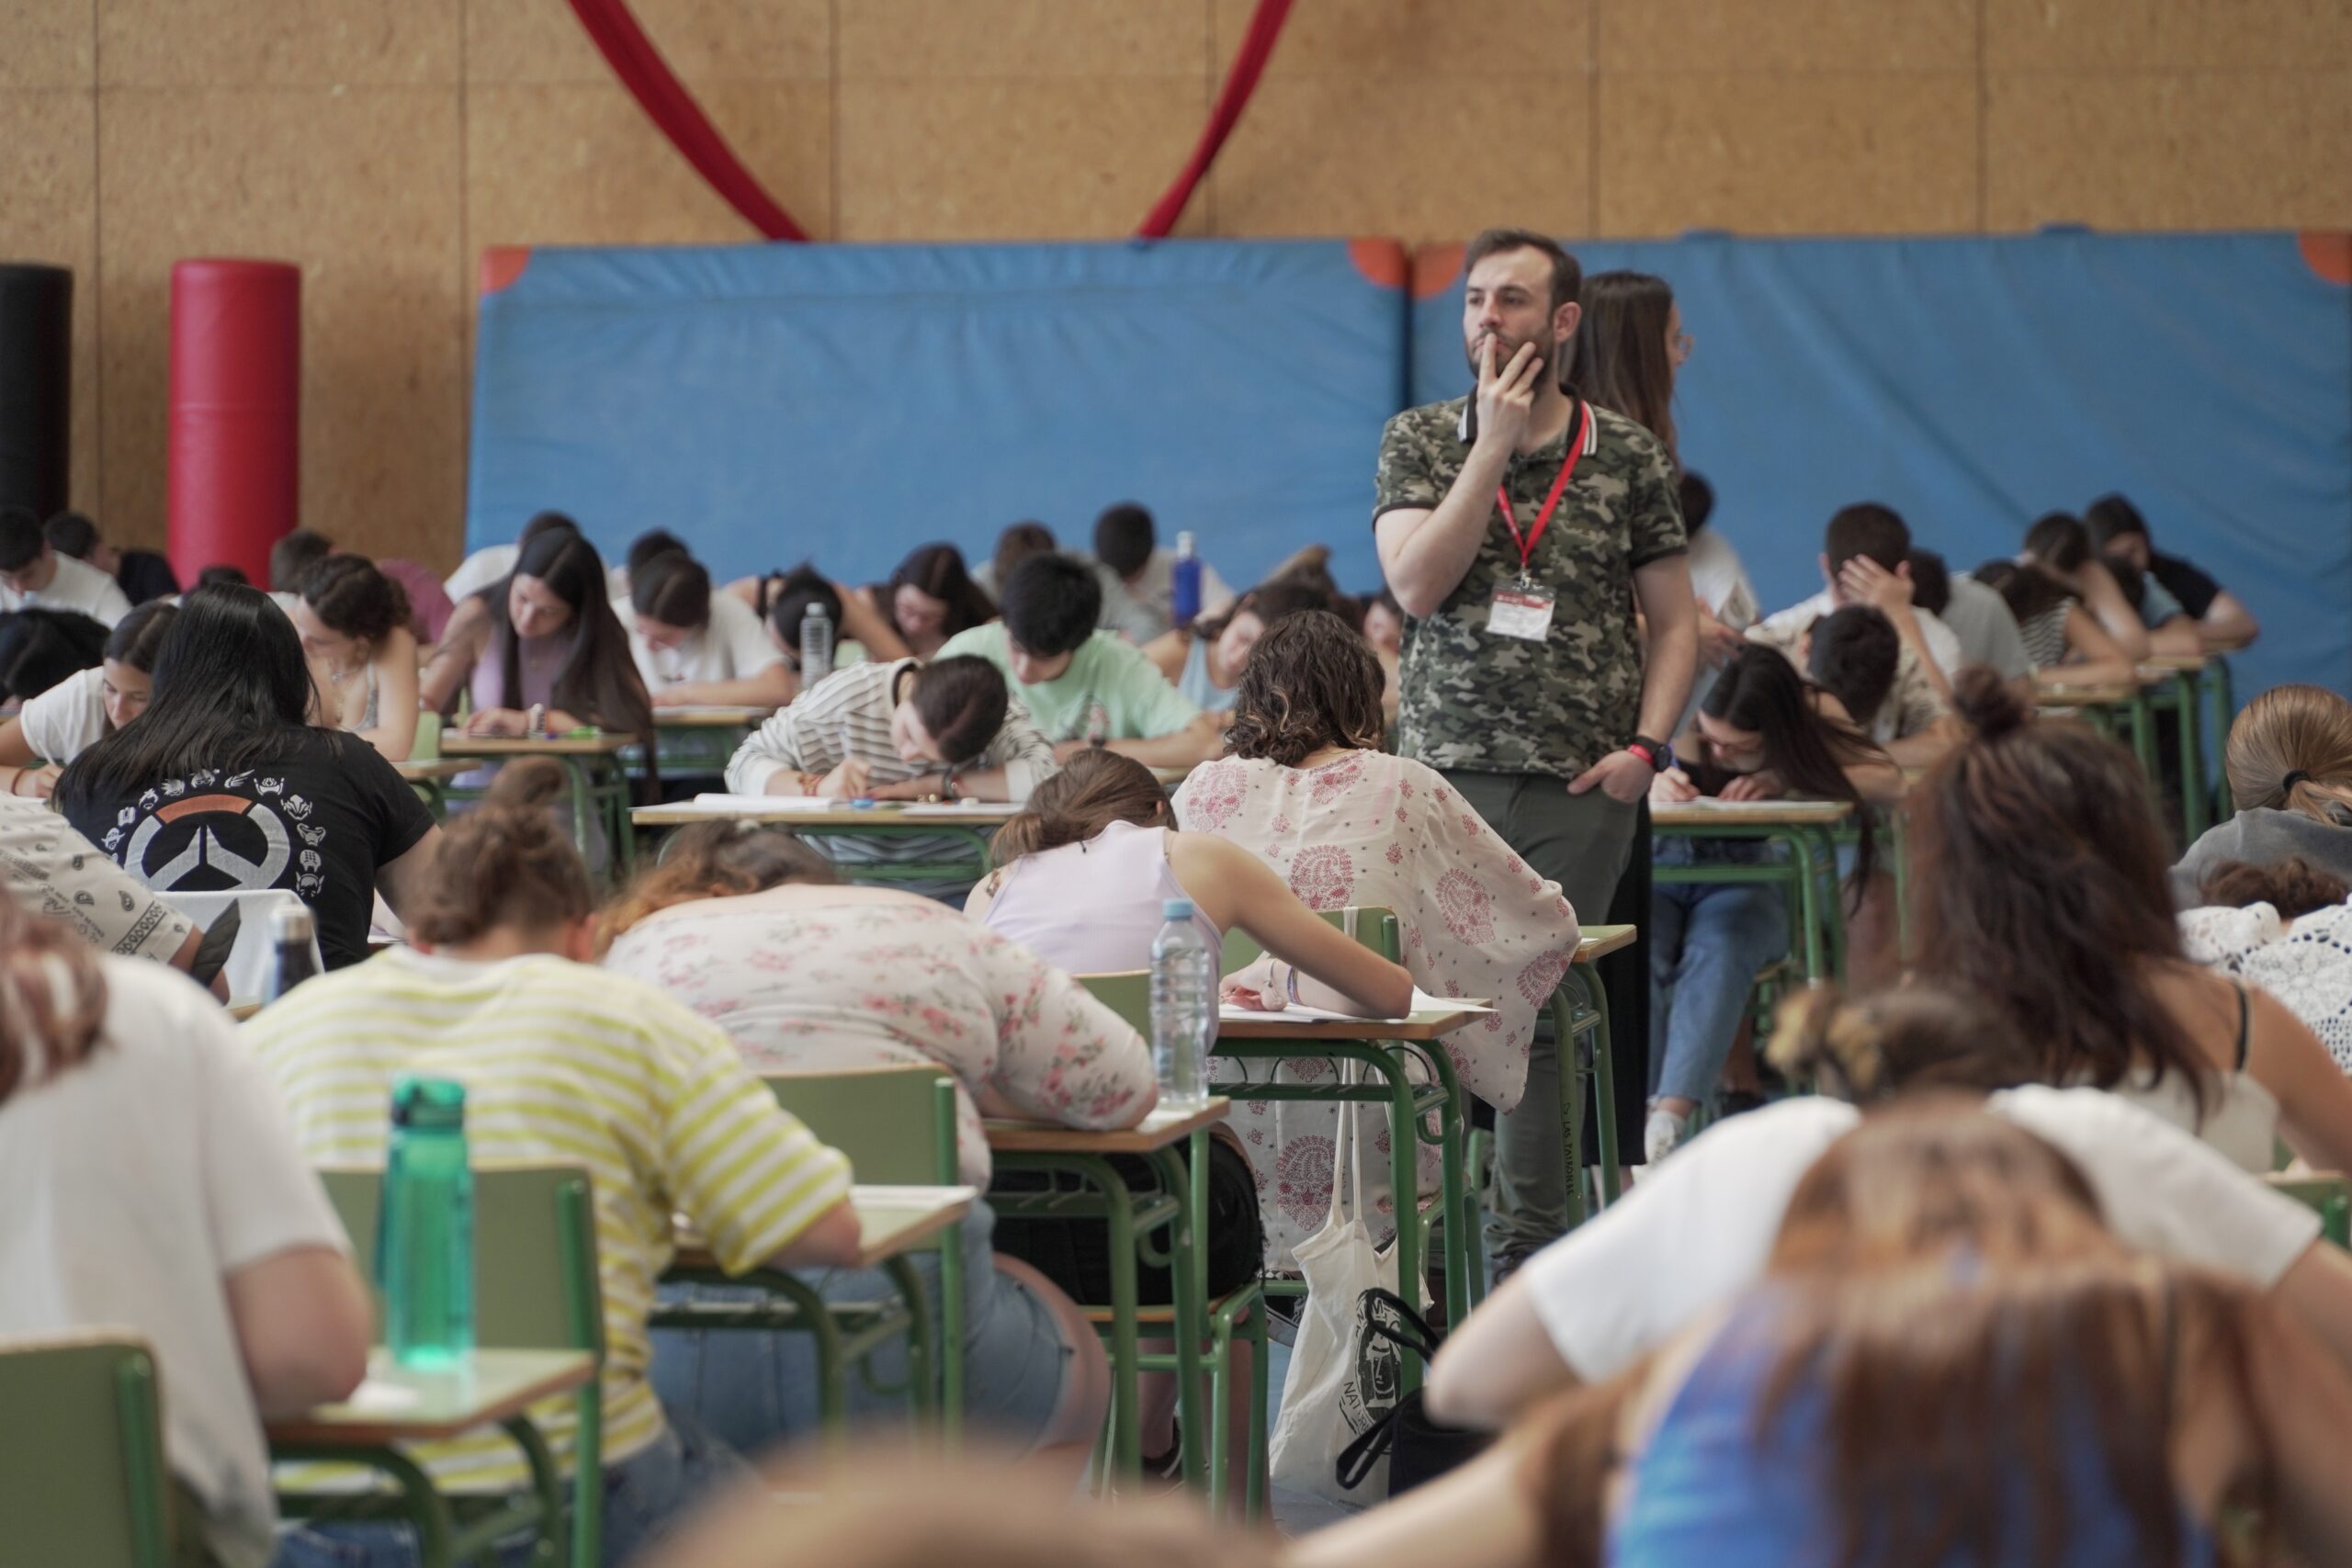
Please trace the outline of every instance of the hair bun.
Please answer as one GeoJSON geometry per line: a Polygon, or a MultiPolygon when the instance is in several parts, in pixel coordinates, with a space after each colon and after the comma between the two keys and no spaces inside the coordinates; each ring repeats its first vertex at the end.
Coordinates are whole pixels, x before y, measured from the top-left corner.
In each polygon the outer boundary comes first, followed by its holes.
{"type": "Polygon", "coordinates": [[[1981,741],[1995,741],[2024,726],[2031,716],[2029,708],[2016,697],[1996,671],[1986,666],[1973,665],[1962,668],[1952,682],[1952,701],[1954,711],[1981,741]]]}
{"type": "Polygon", "coordinates": [[[560,763],[549,756],[524,756],[508,761],[496,773],[482,795],[482,807],[526,815],[549,805],[570,789],[570,777],[560,763]]]}

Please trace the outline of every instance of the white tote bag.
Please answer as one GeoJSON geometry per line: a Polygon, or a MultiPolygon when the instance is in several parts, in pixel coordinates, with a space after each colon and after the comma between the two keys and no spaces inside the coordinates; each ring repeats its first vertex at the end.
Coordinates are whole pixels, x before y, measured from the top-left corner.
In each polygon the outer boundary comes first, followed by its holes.
{"type": "MultiPolygon", "coordinates": [[[[1376,1248],[1362,1215],[1361,1137],[1353,1125],[1364,1106],[1345,1102],[1340,1106],[1332,1158],[1332,1197],[1326,1225],[1294,1250],[1307,1288],[1275,1427],[1270,1440],[1270,1476],[1272,1483],[1339,1501],[1364,1503],[1385,1497],[1387,1460],[1384,1456],[1354,1492],[1337,1483],[1338,1458],[1357,1435],[1386,1419],[1398,1394],[1400,1352],[1394,1344],[1363,1333],[1361,1303],[1370,1289],[1397,1290],[1396,1247],[1376,1248]]],[[[1343,1064],[1341,1082],[1354,1083],[1358,1065],[1343,1064]]],[[[1408,1298],[1427,1306],[1426,1288],[1417,1288],[1408,1298]]]]}

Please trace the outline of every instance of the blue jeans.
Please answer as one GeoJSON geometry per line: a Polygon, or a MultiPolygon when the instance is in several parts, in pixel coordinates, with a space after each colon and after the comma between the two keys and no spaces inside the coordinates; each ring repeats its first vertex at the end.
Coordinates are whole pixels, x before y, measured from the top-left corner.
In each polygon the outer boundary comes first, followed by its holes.
{"type": "MultiPolygon", "coordinates": [[[[741,1457],[688,1417],[670,1415],[662,1436],[632,1455],[605,1467],[601,1561],[608,1568],[620,1568],[665,1538],[672,1525],[704,1497],[751,1472],[741,1457]]],[[[272,1568],[414,1568],[420,1559],[412,1526],[389,1523],[297,1525],[281,1535],[272,1568]]],[[[503,1542],[492,1554],[502,1568],[523,1568],[532,1560],[527,1537],[503,1542]]]]}
{"type": "MultiPolygon", "coordinates": [[[[1704,1102],[1711,1097],[1735,1038],[1758,972],[1788,951],[1789,930],[1785,890],[1772,885],[1681,885],[1660,882],[1653,886],[1650,930],[1651,987],[1650,1084],[1653,1095],[1704,1102]]],[[[1656,865],[1760,863],[1759,846],[1667,837],[1657,841],[1656,865]]]]}

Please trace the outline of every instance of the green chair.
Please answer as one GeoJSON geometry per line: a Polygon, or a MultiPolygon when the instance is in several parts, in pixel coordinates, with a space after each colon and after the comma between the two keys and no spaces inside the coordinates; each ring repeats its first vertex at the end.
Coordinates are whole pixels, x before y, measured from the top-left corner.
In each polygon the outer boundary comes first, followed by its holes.
{"type": "MultiPolygon", "coordinates": [[[[485,1348],[585,1350],[596,1358],[601,1374],[605,1345],[591,1179],[582,1168],[568,1166],[478,1166],[475,1170],[476,1339],[485,1348]]],[[[572,1509],[567,1529],[556,1462],[536,1427],[521,1417],[503,1425],[530,1462],[535,1483],[528,1497],[455,1499],[450,1520],[411,1519],[420,1529],[454,1528],[452,1556],[457,1561],[528,1525],[540,1529],[545,1562],[569,1561],[577,1568],[594,1568],[601,1560],[601,1507],[603,1493],[601,1381],[597,1377],[577,1391],[572,1509]]],[[[371,1168],[328,1168],[319,1173],[360,1259],[374,1258],[383,1172],[371,1168]]],[[[402,1517],[402,1510],[377,1497],[280,1492],[280,1507],[290,1515],[327,1519],[402,1517]]],[[[399,1476],[411,1463],[394,1449],[371,1456],[340,1447],[313,1450],[280,1444],[272,1454],[277,1460],[364,1463],[399,1476]]]]}
{"type": "Polygon", "coordinates": [[[2301,1176],[2273,1175],[2267,1179],[2274,1190],[2311,1207],[2322,1216],[2322,1235],[2341,1248],[2352,1249],[2352,1179],[2341,1174],[2325,1173],[2301,1176]]]}
{"type": "MultiPolygon", "coordinates": [[[[1230,1402],[1233,1394],[1233,1346],[1238,1337],[1252,1347],[1250,1434],[1244,1511],[1251,1518],[1261,1517],[1268,1491],[1269,1316],[1262,1304],[1266,1281],[1252,1280],[1207,1303],[1208,1366],[1210,1398],[1207,1489],[1212,1511],[1222,1515],[1227,1501],[1230,1402]]],[[[1148,971],[1079,976],[1088,990],[1148,1041],[1151,1032],[1148,971]]],[[[1138,1371],[1182,1372],[1173,1356],[1137,1353],[1138,1371]]],[[[1137,1322],[1174,1328],[1173,1306],[1141,1308],[1137,1322]]],[[[1085,1304],[1088,1317],[1106,1338],[1110,1335],[1112,1310],[1101,1304],[1085,1304]]],[[[1205,1245],[1205,1237],[1193,1237],[1193,1247],[1205,1245]]],[[[1233,951],[1233,936],[1227,936],[1227,953],[1233,951]]],[[[1201,1173],[1190,1173],[1195,1180],[1206,1180],[1201,1173]]]]}
{"type": "MultiPolygon", "coordinates": [[[[955,1079],[930,1064],[907,1064],[874,1068],[770,1076],[764,1079],[780,1104],[824,1142],[845,1155],[860,1181],[898,1185],[954,1185],[960,1182],[955,1079]]],[[[938,1245],[941,1330],[933,1361],[930,1322],[920,1280],[899,1258],[888,1269],[908,1304],[914,1368],[938,1367],[942,1431],[952,1437],[960,1426],[965,1389],[963,1326],[966,1292],[963,1228],[960,1223],[943,1234],[938,1245]]]]}
{"type": "Polygon", "coordinates": [[[168,1568],[174,1559],[169,1473],[163,1447],[157,1371],[151,1350],[141,1341],[93,1335],[0,1342],[0,1410],[11,1413],[0,1425],[0,1554],[8,1562],[73,1564],[74,1568],[168,1568]]]}

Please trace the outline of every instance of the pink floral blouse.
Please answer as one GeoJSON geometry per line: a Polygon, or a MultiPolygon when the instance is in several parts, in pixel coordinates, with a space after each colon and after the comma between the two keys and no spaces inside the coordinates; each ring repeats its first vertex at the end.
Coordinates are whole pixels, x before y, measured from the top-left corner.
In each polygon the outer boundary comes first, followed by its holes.
{"type": "MultiPolygon", "coordinates": [[[[1487,999],[1496,1012],[1445,1036],[1442,1043],[1467,1090],[1501,1110],[1514,1109],[1522,1096],[1535,1022],[1572,962],[1579,934],[1576,917],[1557,885],[1534,873],[1430,767],[1391,755],[1360,750],[1314,770],[1291,769],[1269,761],[1220,760],[1193,771],[1173,803],[1183,829],[1225,837],[1263,857],[1310,908],[1385,907],[1398,915],[1403,962],[1420,988],[1433,995],[1487,999]]],[[[1268,1230],[1270,1267],[1289,1269],[1289,1249],[1321,1227],[1329,1212],[1335,1109],[1326,1105],[1257,1101],[1238,1103],[1235,1120],[1259,1176],[1268,1230]]],[[[1366,1120],[1368,1223],[1383,1235],[1393,1229],[1385,1121],[1366,1120]]],[[[1326,1064],[1285,1065],[1280,1077],[1312,1081],[1329,1075],[1326,1064]]],[[[1423,1146],[1422,1189],[1435,1190],[1435,1150],[1423,1146]]]]}
{"type": "Polygon", "coordinates": [[[985,1185],[991,1165],[974,1096],[985,1086],[1034,1117],[1089,1130],[1121,1125],[1156,1084],[1149,1047],[1136,1032],[1074,980],[944,905],[914,896],[860,890],[848,901],[811,906],[803,892],[783,891],[676,906],[650,918],[615,941],[604,966],[659,987],[728,1032],[755,1073],[832,1070],[899,1063],[939,1065],[956,1079],[959,1161],[964,1180],[985,1185]]]}

